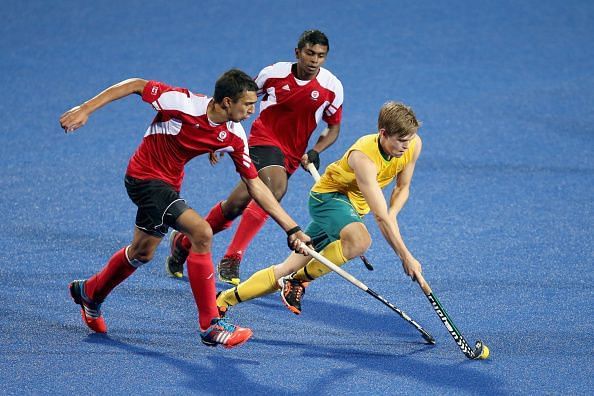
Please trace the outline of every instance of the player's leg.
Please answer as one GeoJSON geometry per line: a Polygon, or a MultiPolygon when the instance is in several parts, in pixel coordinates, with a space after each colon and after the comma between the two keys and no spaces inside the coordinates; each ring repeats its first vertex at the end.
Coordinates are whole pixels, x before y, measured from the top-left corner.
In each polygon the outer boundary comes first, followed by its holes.
{"type": "Polygon", "coordinates": [[[202,342],[207,345],[214,346],[220,344],[230,348],[242,344],[252,336],[252,330],[231,325],[219,317],[216,301],[216,289],[211,251],[212,235],[212,230],[209,224],[192,209],[187,209],[176,218],[175,223],[176,229],[183,233],[191,241],[191,247],[187,258],[188,278],[198,311],[200,329],[202,342]]]}
{"type": "Polygon", "coordinates": [[[71,295],[74,301],[82,307],[82,314],[85,324],[98,333],[107,331],[100,309],[101,304],[112,290],[132,274],[138,267],[151,260],[157,247],[167,230],[167,226],[162,224],[164,213],[170,205],[176,206],[175,202],[180,199],[178,193],[165,183],[158,181],[144,181],[126,177],[125,183],[128,194],[132,200],[138,207],[133,241],[129,246],[123,247],[114,254],[100,271],[87,280],[81,280],[73,281],[69,286],[71,295]]]}
{"type": "MultiPolygon", "coordinates": [[[[305,283],[329,272],[324,265],[313,259],[296,253],[292,253],[287,259],[280,264],[263,269],[255,273],[246,281],[241,283],[236,287],[220,293],[216,300],[220,311],[225,312],[229,307],[245,301],[275,292],[280,288],[278,280],[282,280],[282,290],[281,297],[285,305],[293,312],[297,314],[301,314],[301,299],[305,291],[305,283]],[[298,279],[301,274],[305,275],[308,279],[298,279]],[[298,271],[292,278],[287,276],[298,271]]],[[[359,228],[364,224],[357,222],[345,226],[339,234],[344,237],[346,242],[344,246],[341,239],[325,244],[319,237],[322,233],[316,233],[316,225],[312,223],[307,229],[308,235],[313,236],[320,246],[325,246],[321,251],[322,255],[338,265],[342,265],[368,248],[370,240],[364,236],[358,237],[358,234],[365,235],[367,230],[359,228]],[[346,254],[342,249],[346,245],[346,254]]]]}
{"type": "Polygon", "coordinates": [[[248,279],[237,286],[222,292],[217,296],[217,304],[220,312],[226,312],[228,308],[244,301],[246,301],[272,293],[280,289],[278,281],[282,277],[290,274],[302,267],[308,262],[310,258],[296,253],[291,253],[283,263],[266,268],[256,272],[248,279]]]}
{"type": "Polygon", "coordinates": [[[106,333],[107,329],[101,311],[101,304],[113,289],[131,275],[138,267],[151,259],[156,248],[160,242],[162,238],[147,234],[139,229],[135,229],[133,241],[129,246],[122,248],[112,255],[104,267],[97,273],[86,280],[74,280],[69,286],[71,295],[75,302],[83,307],[81,312],[83,320],[88,327],[97,332],[106,333]]]}
{"type": "Polygon", "coordinates": [[[161,241],[162,236],[151,235],[135,227],[133,240],[131,244],[126,247],[122,248],[113,255],[101,271],[94,275],[86,281],[84,290],[86,295],[92,300],[98,302],[102,302],[114,288],[122,282],[134,272],[137,268],[151,260],[157,247],[161,241]]]}
{"type": "MultiPolygon", "coordinates": [[[[356,212],[345,195],[334,193],[322,194],[311,192],[308,204],[312,221],[305,231],[312,239],[315,249],[332,262],[340,266],[367,250],[371,243],[371,238],[361,218],[356,212]]],[[[283,288],[281,292],[281,298],[284,304],[293,312],[297,314],[301,313],[301,306],[306,284],[330,272],[329,268],[312,258],[305,266],[297,271],[290,277],[283,279],[283,288]]]]}
{"type": "MultiPolygon", "coordinates": [[[[365,251],[369,247],[370,241],[369,235],[358,215],[352,211],[350,204],[342,200],[337,200],[334,195],[330,195],[321,203],[316,200],[310,206],[310,212],[316,220],[311,222],[306,229],[306,233],[311,236],[316,249],[325,257],[337,264],[341,265],[365,251]]],[[[282,279],[282,289],[281,297],[285,305],[293,312],[297,314],[301,313],[301,299],[304,293],[304,285],[306,281],[314,279],[328,272],[325,266],[318,261],[302,255],[292,253],[285,261],[280,264],[263,269],[257,272],[246,281],[241,283],[237,287],[221,292],[217,298],[217,304],[224,313],[232,305],[274,292],[279,288],[278,281],[282,279]],[[296,272],[293,277],[286,277],[296,272]]]]}
{"type": "MultiPolygon", "coordinates": [[[[215,204],[204,219],[211,227],[213,234],[220,232],[230,227],[234,219],[240,215],[251,200],[247,188],[243,182],[239,182],[225,201],[220,201],[215,204]]],[[[183,266],[190,251],[191,245],[189,238],[177,230],[173,230],[169,236],[170,246],[170,253],[166,260],[165,267],[168,275],[177,278],[183,278],[183,266]]]]}
{"type": "MultiPolygon", "coordinates": [[[[236,285],[240,282],[240,263],[247,248],[256,235],[264,225],[269,216],[257,203],[250,199],[248,206],[241,206],[236,203],[244,204],[244,196],[236,196],[239,194],[231,194],[230,199],[224,202],[222,206],[225,217],[231,218],[243,212],[239,225],[225,254],[218,266],[219,277],[222,281],[236,285]]],[[[284,156],[279,148],[272,146],[258,146],[249,148],[254,163],[259,171],[258,175],[279,202],[286,193],[288,178],[284,165],[284,156]]],[[[238,193],[244,192],[238,189],[238,193]]]]}
{"type": "MultiPolygon", "coordinates": [[[[339,239],[330,243],[324,248],[322,255],[327,258],[332,262],[340,266],[348,261],[365,253],[371,244],[371,238],[369,233],[364,224],[360,222],[354,222],[347,225],[340,230],[339,239]]],[[[311,259],[304,268],[296,272],[293,276],[294,279],[310,282],[332,271],[315,259],[311,259]]]]}

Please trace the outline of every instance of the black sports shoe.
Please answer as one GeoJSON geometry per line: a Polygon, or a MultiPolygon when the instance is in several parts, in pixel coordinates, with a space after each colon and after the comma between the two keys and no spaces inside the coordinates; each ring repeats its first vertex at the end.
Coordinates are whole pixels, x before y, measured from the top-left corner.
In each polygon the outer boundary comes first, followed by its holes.
{"type": "Polygon", "coordinates": [[[284,304],[289,310],[298,315],[301,313],[301,299],[305,292],[305,287],[304,282],[296,279],[288,278],[284,278],[281,293],[281,298],[284,304]]]}
{"type": "Polygon", "coordinates": [[[239,271],[241,257],[238,255],[232,255],[228,256],[224,256],[219,262],[217,270],[219,278],[221,281],[232,284],[236,286],[240,284],[239,271]]]}
{"type": "Polygon", "coordinates": [[[168,275],[172,277],[179,278],[183,278],[183,265],[189,255],[189,251],[182,246],[181,241],[183,234],[177,230],[173,230],[169,236],[170,244],[170,255],[166,259],[165,267],[168,275]]]}

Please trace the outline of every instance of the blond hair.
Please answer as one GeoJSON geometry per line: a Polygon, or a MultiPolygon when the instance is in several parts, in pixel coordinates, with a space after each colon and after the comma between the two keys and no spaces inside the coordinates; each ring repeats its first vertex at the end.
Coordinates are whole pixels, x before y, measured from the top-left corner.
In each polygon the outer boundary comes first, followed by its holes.
{"type": "Polygon", "coordinates": [[[405,104],[392,101],[388,101],[382,106],[379,113],[378,122],[378,130],[383,129],[386,131],[386,135],[389,136],[397,135],[400,137],[404,137],[412,135],[416,133],[421,124],[417,119],[412,109],[405,104]]]}

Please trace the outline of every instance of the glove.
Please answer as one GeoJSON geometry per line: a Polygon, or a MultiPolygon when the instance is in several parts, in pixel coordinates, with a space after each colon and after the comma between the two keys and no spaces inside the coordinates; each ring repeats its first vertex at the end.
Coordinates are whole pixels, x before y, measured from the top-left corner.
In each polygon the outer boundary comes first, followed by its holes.
{"type": "Polygon", "coordinates": [[[306,153],[309,162],[314,164],[315,168],[319,170],[320,165],[320,161],[319,154],[318,152],[312,149],[306,153]]]}

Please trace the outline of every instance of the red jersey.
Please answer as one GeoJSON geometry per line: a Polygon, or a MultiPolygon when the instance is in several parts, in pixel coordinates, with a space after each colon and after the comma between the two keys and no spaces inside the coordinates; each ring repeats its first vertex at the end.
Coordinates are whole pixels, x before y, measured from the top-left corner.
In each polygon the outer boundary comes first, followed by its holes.
{"type": "Polygon", "coordinates": [[[310,81],[297,80],[292,71],[293,62],[279,62],[263,69],[255,80],[260,89],[258,94],[263,95],[260,105],[260,112],[258,118],[253,122],[249,138],[249,146],[278,146],[285,156],[285,167],[289,173],[293,173],[297,168],[304,153],[311,135],[322,118],[329,125],[335,125],[340,123],[342,116],[343,90],[341,82],[327,69],[321,68],[316,78],[310,81]]]}
{"type": "Polygon", "coordinates": [[[142,93],[142,99],[152,105],[158,113],[148,128],[140,145],[130,160],[126,174],[140,180],[157,179],[170,184],[176,191],[180,190],[184,175],[184,165],[198,155],[216,152],[228,152],[234,163],[237,171],[241,176],[252,179],[257,177],[257,171],[250,158],[245,131],[240,123],[230,121],[223,124],[213,124],[206,115],[208,104],[212,99],[205,96],[191,93],[186,89],[172,87],[156,81],[149,81],[142,93]]]}

